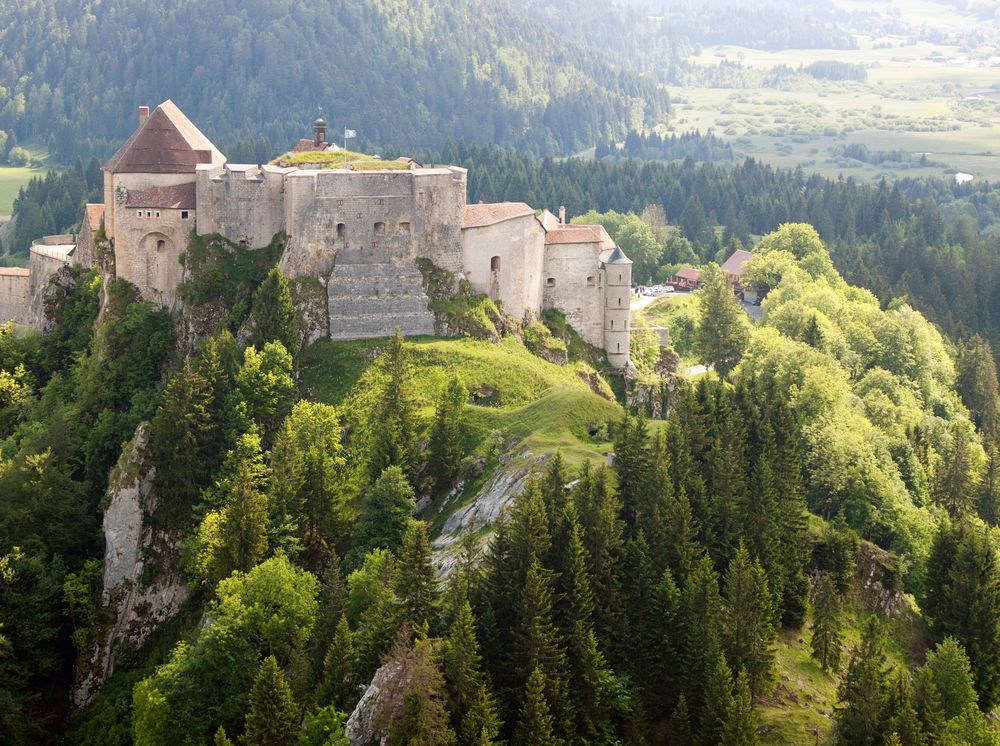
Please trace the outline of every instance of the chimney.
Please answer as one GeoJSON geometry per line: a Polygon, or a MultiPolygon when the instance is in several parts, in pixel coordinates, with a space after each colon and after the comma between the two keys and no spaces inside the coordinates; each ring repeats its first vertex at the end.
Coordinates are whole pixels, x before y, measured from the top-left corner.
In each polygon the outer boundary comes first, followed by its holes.
{"type": "Polygon", "coordinates": [[[140,126],[145,122],[149,115],[150,110],[148,106],[139,106],[138,110],[139,122],[140,126]]]}
{"type": "Polygon", "coordinates": [[[565,206],[559,206],[559,224],[566,224],[566,210],[565,206]]]}

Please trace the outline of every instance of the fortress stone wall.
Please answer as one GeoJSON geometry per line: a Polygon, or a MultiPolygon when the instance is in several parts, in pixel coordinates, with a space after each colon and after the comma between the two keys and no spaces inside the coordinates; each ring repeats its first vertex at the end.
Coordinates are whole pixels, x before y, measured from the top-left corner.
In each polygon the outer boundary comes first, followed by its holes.
{"type": "Polygon", "coordinates": [[[17,323],[25,324],[29,322],[28,310],[30,293],[29,284],[29,270],[20,268],[4,267],[0,269],[0,317],[5,321],[13,321],[17,323]]]}
{"type": "MultiPolygon", "coordinates": [[[[97,263],[95,237],[101,229],[114,250],[114,274],[136,284],[143,296],[171,309],[177,305],[176,287],[185,279],[180,259],[191,233],[218,234],[254,249],[268,244],[279,231],[288,235],[280,266],[290,278],[313,278],[325,287],[330,339],[351,339],[387,336],[397,328],[407,335],[434,333],[434,321],[416,260],[422,257],[468,281],[474,290],[494,298],[513,317],[535,317],[548,308],[557,308],[589,344],[606,349],[612,367],[628,366],[631,263],[600,226],[574,226],[546,211],[538,215],[526,203],[467,204],[467,170],[453,166],[425,167],[407,160],[383,168],[369,161],[364,170],[322,168],[314,164],[292,167],[231,164],[169,100],[151,114],[142,106],[137,130],[106,165],[104,204],[86,206],[79,235],[41,240],[32,249],[30,274],[0,276],[0,312],[41,327],[41,294],[53,273],[71,260],[91,267],[97,263]]],[[[295,152],[331,150],[324,140],[325,124],[318,119],[314,141],[300,140],[295,152]]]]}

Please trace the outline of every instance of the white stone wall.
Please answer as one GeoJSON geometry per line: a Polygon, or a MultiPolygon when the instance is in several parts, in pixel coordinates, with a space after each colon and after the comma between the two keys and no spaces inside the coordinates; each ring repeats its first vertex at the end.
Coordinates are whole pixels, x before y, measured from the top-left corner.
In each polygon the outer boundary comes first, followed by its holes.
{"type": "Polygon", "coordinates": [[[564,313],[568,322],[588,344],[604,348],[604,278],[599,265],[600,244],[596,241],[589,243],[546,244],[543,271],[543,309],[556,308],[564,313]]]}
{"type": "Polygon", "coordinates": [[[21,324],[29,324],[29,276],[24,275],[0,274],[0,323],[11,321],[21,324]]]}
{"type": "Polygon", "coordinates": [[[116,210],[117,222],[115,242],[115,272],[117,277],[130,281],[141,290],[143,297],[168,308],[172,308],[176,301],[176,288],[183,278],[183,268],[180,262],[180,255],[186,250],[190,232],[195,227],[196,211],[160,208],[130,208],[120,207],[116,210]],[[145,217],[146,212],[152,212],[154,217],[145,217]],[[182,212],[187,212],[187,218],[181,218],[182,212]]]}
{"type": "Polygon", "coordinates": [[[203,165],[197,167],[197,204],[198,208],[197,231],[200,235],[218,233],[235,242],[244,241],[251,249],[266,246],[276,233],[284,229],[284,175],[294,170],[272,166],[263,167],[234,165],[218,166],[203,165]]]}
{"type": "Polygon", "coordinates": [[[119,227],[124,227],[130,221],[129,209],[124,206],[124,190],[146,190],[155,187],[163,187],[195,182],[194,174],[153,174],[125,173],[111,174],[105,172],[104,200],[105,208],[105,232],[108,238],[117,238],[119,227]]]}
{"type": "Polygon", "coordinates": [[[535,216],[530,214],[490,225],[463,229],[463,271],[475,292],[485,294],[501,302],[506,312],[517,318],[523,318],[529,311],[537,316],[541,308],[542,298],[544,247],[544,231],[535,216]],[[499,266],[498,271],[493,271],[495,257],[499,266]]]}
{"type": "Polygon", "coordinates": [[[605,272],[606,281],[604,310],[604,347],[608,356],[609,364],[615,368],[624,368],[628,363],[630,351],[630,339],[631,323],[630,314],[631,292],[631,264],[609,264],[605,272]]]}

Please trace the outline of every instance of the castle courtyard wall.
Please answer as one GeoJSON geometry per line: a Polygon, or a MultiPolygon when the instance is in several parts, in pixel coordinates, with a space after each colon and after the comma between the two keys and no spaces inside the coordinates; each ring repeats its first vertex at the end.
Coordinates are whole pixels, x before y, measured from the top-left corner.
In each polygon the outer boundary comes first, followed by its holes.
{"type": "Polygon", "coordinates": [[[244,242],[248,247],[258,248],[269,244],[274,235],[284,229],[284,175],[295,169],[272,166],[234,165],[219,166],[203,165],[197,167],[197,185],[196,190],[198,211],[197,230],[199,234],[217,233],[237,243],[244,242]]]}
{"type": "Polygon", "coordinates": [[[542,305],[543,262],[545,232],[534,215],[529,214],[490,225],[465,228],[463,232],[463,272],[475,292],[485,294],[502,303],[506,312],[518,318],[523,318],[527,312],[537,315],[542,305]]]}
{"type": "Polygon", "coordinates": [[[544,309],[557,308],[565,314],[568,323],[590,344],[600,348],[604,348],[604,278],[599,261],[601,246],[597,240],[591,243],[546,244],[545,249],[542,284],[544,309]]]}
{"type": "Polygon", "coordinates": [[[143,297],[171,309],[176,302],[176,288],[183,278],[183,268],[180,262],[181,254],[186,250],[189,235],[196,222],[196,211],[192,209],[142,208],[121,208],[117,210],[117,225],[115,241],[115,276],[129,280],[140,289],[143,297]],[[148,212],[154,213],[151,217],[145,217],[148,212]]]}
{"type": "Polygon", "coordinates": [[[29,324],[29,275],[27,270],[19,268],[0,268],[0,323],[11,321],[21,324],[29,324]]]}

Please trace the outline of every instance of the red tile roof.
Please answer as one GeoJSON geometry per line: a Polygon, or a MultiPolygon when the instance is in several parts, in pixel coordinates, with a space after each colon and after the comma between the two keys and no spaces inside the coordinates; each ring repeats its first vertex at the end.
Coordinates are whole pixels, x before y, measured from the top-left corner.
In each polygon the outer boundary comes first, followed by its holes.
{"type": "Polygon", "coordinates": [[[85,219],[91,231],[95,231],[99,230],[104,214],[105,208],[103,204],[92,204],[85,204],[85,219]]]}
{"type": "Polygon", "coordinates": [[[168,100],[162,103],[140,126],[103,168],[113,173],[194,173],[196,165],[209,163],[222,165],[226,159],[215,147],[180,110],[173,102],[168,100]]]}
{"type": "Polygon", "coordinates": [[[319,151],[324,150],[329,146],[326,142],[321,146],[316,146],[316,145],[313,139],[308,139],[304,138],[299,140],[290,152],[294,153],[319,151]]]}
{"type": "Polygon", "coordinates": [[[507,202],[503,203],[481,204],[467,205],[464,213],[463,228],[483,227],[491,225],[515,218],[534,215],[534,210],[525,203],[517,202],[507,202]]]}
{"type": "Polygon", "coordinates": [[[744,265],[752,256],[751,252],[743,250],[736,250],[723,264],[721,268],[724,273],[734,276],[740,276],[743,272],[744,265]]]}
{"type": "Polygon", "coordinates": [[[0,276],[5,276],[28,277],[30,273],[29,269],[16,267],[0,267],[0,276]]]}
{"type": "Polygon", "coordinates": [[[546,245],[558,244],[601,243],[602,238],[595,226],[577,225],[568,225],[546,232],[545,241],[546,245]]]}
{"type": "Polygon", "coordinates": [[[697,269],[686,267],[682,267],[675,272],[675,277],[688,280],[697,280],[701,272],[697,269]]]}
{"type": "Polygon", "coordinates": [[[127,196],[126,207],[143,208],[187,209],[194,209],[196,205],[196,184],[192,183],[161,187],[155,187],[145,190],[130,190],[127,196]]]}

